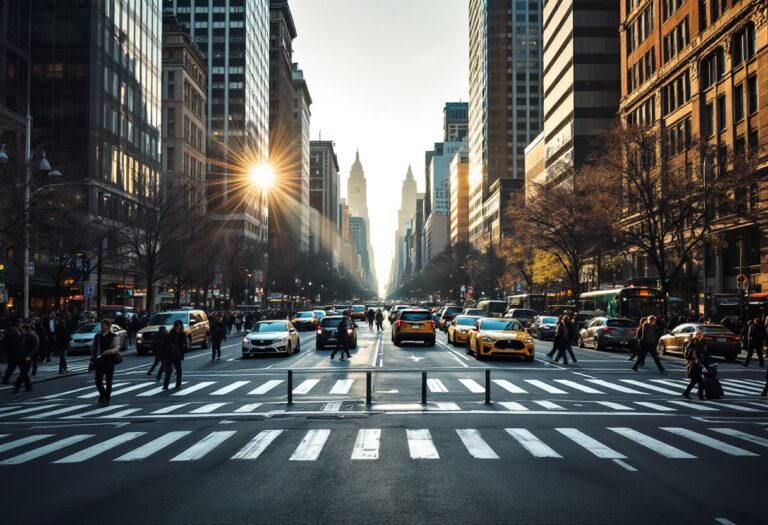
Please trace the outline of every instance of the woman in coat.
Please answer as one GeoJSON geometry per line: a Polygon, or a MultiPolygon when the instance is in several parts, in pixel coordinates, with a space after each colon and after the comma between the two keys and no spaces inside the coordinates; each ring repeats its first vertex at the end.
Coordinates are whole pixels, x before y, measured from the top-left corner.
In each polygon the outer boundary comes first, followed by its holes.
{"type": "Polygon", "coordinates": [[[698,386],[698,398],[704,400],[704,389],[703,372],[706,367],[707,357],[707,352],[706,345],[703,340],[704,331],[700,331],[695,334],[693,339],[686,344],[686,348],[684,354],[686,361],[686,376],[691,380],[683,393],[683,397],[690,399],[690,393],[694,385],[698,386]]]}
{"type": "Polygon", "coordinates": [[[188,342],[186,334],[184,333],[182,320],[176,320],[171,330],[165,338],[162,344],[162,352],[161,356],[165,370],[165,376],[163,390],[168,390],[171,372],[172,367],[176,373],[176,380],[175,389],[181,388],[182,374],[182,368],[181,363],[187,350],[188,342]]]}
{"type": "Polygon", "coordinates": [[[562,357],[564,365],[568,365],[567,351],[569,334],[568,324],[566,318],[568,316],[564,316],[559,319],[557,324],[553,342],[553,350],[557,348],[557,353],[554,360],[555,363],[559,362],[560,358],[562,357]]]}

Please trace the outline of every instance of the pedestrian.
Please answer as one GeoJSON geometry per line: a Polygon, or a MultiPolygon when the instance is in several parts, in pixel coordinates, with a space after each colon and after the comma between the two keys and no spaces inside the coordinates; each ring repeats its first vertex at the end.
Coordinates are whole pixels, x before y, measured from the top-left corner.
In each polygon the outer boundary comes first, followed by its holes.
{"type": "Polygon", "coordinates": [[[744,367],[748,367],[753,354],[753,353],[757,353],[760,368],[764,366],[763,348],[766,340],[766,332],[765,327],[760,318],[755,318],[752,322],[749,328],[747,337],[748,341],[748,350],[746,358],[745,357],[744,367]]]}
{"type": "Polygon", "coordinates": [[[114,371],[116,363],[122,360],[117,347],[117,341],[115,335],[111,330],[111,320],[105,319],[100,322],[101,331],[94,338],[92,345],[90,361],[95,371],[95,381],[97,389],[99,393],[99,405],[108,405],[110,401],[114,371]]]}
{"type": "Polygon", "coordinates": [[[219,314],[214,320],[210,328],[212,347],[212,355],[211,360],[220,359],[221,357],[221,343],[227,339],[226,329],[222,318],[219,314]]]}
{"type": "Polygon", "coordinates": [[[8,384],[12,375],[18,366],[18,362],[19,348],[22,337],[20,330],[21,324],[20,320],[14,320],[5,331],[4,337],[2,342],[7,362],[7,366],[1,382],[3,384],[8,384]]]}
{"type": "Polygon", "coordinates": [[[15,357],[17,365],[20,371],[19,375],[14,383],[14,394],[18,393],[22,383],[25,385],[25,391],[29,392],[33,390],[29,375],[30,365],[32,361],[36,357],[33,353],[36,345],[36,339],[33,337],[31,327],[27,324],[21,325],[21,340],[19,344],[19,349],[15,357]]]}
{"type": "Polygon", "coordinates": [[[38,364],[40,357],[41,337],[37,333],[42,334],[43,340],[43,345],[47,346],[47,341],[45,338],[45,333],[39,323],[39,320],[35,320],[31,326],[29,324],[30,333],[34,343],[32,352],[31,367],[31,375],[36,377],[38,364]]]}
{"type": "Polygon", "coordinates": [[[375,318],[375,312],[373,308],[369,308],[366,313],[366,317],[369,327],[370,330],[373,330],[373,325],[375,318]]]}
{"type": "Polygon", "coordinates": [[[574,354],[572,347],[573,343],[577,338],[577,331],[576,324],[573,319],[575,318],[570,315],[564,315],[564,323],[568,331],[568,335],[566,345],[566,350],[570,355],[573,363],[575,364],[577,361],[574,354]]]}
{"type": "Polygon", "coordinates": [[[49,344],[41,356],[47,362],[51,362],[51,356],[56,349],[55,340],[55,334],[57,326],[57,321],[60,317],[58,311],[56,315],[51,315],[43,321],[42,326],[49,344]]]}
{"type": "Polygon", "coordinates": [[[58,374],[64,374],[67,370],[67,363],[66,358],[70,340],[71,340],[71,334],[64,320],[63,319],[59,319],[56,326],[54,334],[54,341],[55,349],[59,356],[59,367],[58,374]]]}
{"type": "Polygon", "coordinates": [[[656,317],[652,315],[647,318],[647,322],[643,327],[640,334],[640,350],[637,361],[632,369],[637,372],[639,366],[644,366],[646,356],[650,354],[661,373],[665,372],[657,352],[657,348],[658,342],[661,336],[660,330],[656,322],[656,317]]]}
{"type": "Polygon", "coordinates": [[[147,373],[147,375],[152,375],[156,367],[160,364],[159,369],[155,380],[159,382],[164,372],[165,368],[161,358],[162,350],[162,346],[167,333],[165,326],[160,326],[158,332],[157,339],[155,342],[154,361],[147,373]]]}
{"type": "Polygon", "coordinates": [[[187,339],[183,329],[183,322],[180,320],[176,320],[173,325],[172,329],[164,339],[161,352],[165,370],[165,374],[163,390],[168,390],[172,368],[175,370],[176,378],[175,388],[180,389],[182,382],[182,367],[181,363],[187,350],[187,339]]]}
{"type": "Polygon", "coordinates": [[[632,360],[636,359],[640,352],[640,337],[643,327],[647,321],[647,317],[640,318],[640,320],[637,328],[635,334],[632,347],[632,352],[628,360],[632,361],[632,360]]]}
{"type": "Polygon", "coordinates": [[[241,312],[238,312],[236,316],[235,321],[236,332],[237,334],[241,333],[242,328],[243,324],[243,316],[241,312]]]}
{"type": "Polygon", "coordinates": [[[563,360],[563,364],[567,366],[568,364],[567,354],[568,338],[567,316],[561,316],[558,320],[555,333],[553,340],[553,353],[556,349],[557,353],[554,358],[554,362],[557,363],[562,358],[563,360]]]}
{"type": "Polygon", "coordinates": [[[376,313],[375,318],[376,323],[378,332],[379,331],[383,331],[383,327],[384,315],[381,309],[379,308],[376,313]]]}
{"type": "Polygon", "coordinates": [[[340,321],[336,331],[337,333],[337,345],[331,354],[330,359],[333,360],[337,352],[341,349],[341,355],[340,360],[344,361],[346,353],[347,358],[351,358],[350,355],[349,350],[348,331],[349,327],[346,314],[344,315],[340,321]]]}
{"type": "Polygon", "coordinates": [[[707,352],[706,345],[703,339],[704,331],[700,331],[695,334],[694,338],[685,344],[684,356],[686,360],[686,376],[690,381],[683,393],[683,397],[690,399],[690,392],[694,386],[698,386],[698,396],[702,401],[705,397],[704,392],[704,387],[703,372],[706,367],[707,357],[707,352]]]}
{"type": "Polygon", "coordinates": [[[228,325],[228,334],[233,332],[231,331],[233,331],[236,319],[234,313],[230,312],[227,319],[228,325]]]}

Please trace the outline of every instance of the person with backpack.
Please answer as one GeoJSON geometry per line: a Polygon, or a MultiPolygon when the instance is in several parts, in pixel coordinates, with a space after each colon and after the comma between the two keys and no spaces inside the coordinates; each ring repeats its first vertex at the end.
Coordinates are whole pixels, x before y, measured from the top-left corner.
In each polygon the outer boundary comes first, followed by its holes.
{"type": "Polygon", "coordinates": [[[567,316],[562,316],[557,322],[553,343],[553,353],[556,349],[557,354],[554,358],[554,362],[557,364],[562,356],[564,366],[568,364],[567,354],[568,340],[568,336],[567,316]]]}
{"type": "Polygon", "coordinates": [[[760,368],[764,367],[763,349],[766,339],[766,330],[764,324],[760,318],[755,318],[750,325],[748,332],[748,352],[743,366],[748,367],[753,354],[753,353],[757,353],[760,368]]]}
{"type": "Polygon", "coordinates": [[[628,360],[632,361],[636,359],[640,352],[640,336],[643,326],[647,323],[647,319],[648,318],[644,317],[640,319],[638,326],[636,330],[635,335],[632,346],[632,351],[630,356],[628,360]]]}
{"type": "Polygon", "coordinates": [[[706,345],[703,339],[703,330],[695,333],[694,339],[688,341],[685,346],[684,355],[686,362],[686,375],[690,380],[682,395],[686,398],[690,400],[690,393],[694,386],[698,386],[698,396],[701,400],[705,399],[705,394],[703,372],[706,367],[707,359],[707,350],[706,345]]]}

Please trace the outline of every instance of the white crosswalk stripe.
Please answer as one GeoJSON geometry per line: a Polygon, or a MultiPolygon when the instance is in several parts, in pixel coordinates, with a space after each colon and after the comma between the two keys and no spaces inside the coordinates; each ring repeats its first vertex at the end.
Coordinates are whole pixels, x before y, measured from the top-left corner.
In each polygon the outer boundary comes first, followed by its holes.
{"type": "Polygon", "coordinates": [[[529,430],[521,428],[506,428],[505,431],[511,436],[524,448],[535,457],[542,458],[562,458],[562,456],[556,452],[533,434],[529,430]]]}
{"type": "Polygon", "coordinates": [[[307,432],[301,442],[290,457],[289,461],[316,461],[322,451],[331,431],[328,429],[314,429],[307,432]]]}
{"type": "Polygon", "coordinates": [[[343,380],[338,380],[334,385],[330,391],[330,394],[335,395],[344,395],[348,394],[350,390],[354,383],[354,379],[345,379],[343,380]]]}
{"type": "Polygon", "coordinates": [[[739,438],[764,447],[768,447],[768,439],[757,436],[740,431],[735,429],[729,428],[712,428],[713,431],[726,435],[733,437],[739,438]]]}
{"type": "Polygon", "coordinates": [[[697,457],[647,435],[626,427],[609,427],[608,429],[633,441],[638,444],[647,448],[667,458],[674,459],[694,459],[697,457]]]}
{"type": "Polygon", "coordinates": [[[411,459],[439,459],[439,455],[437,450],[434,445],[430,431],[427,429],[406,429],[407,441],[411,459]]]}
{"type": "MultiPolygon", "coordinates": [[[[67,391],[44,396],[38,399],[53,399],[63,397],[72,394],[84,391],[92,391],[94,388],[93,384],[89,386],[67,391]]],[[[129,383],[123,382],[113,382],[113,389],[127,384],[129,383]]]]}
{"type": "Polygon", "coordinates": [[[754,394],[760,394],[762,390],[762,385],[757,385],[742,380],[734,379],[727,379],[720,382],[727,386],[735,387],[746,392],[754,394]]]}
{"type": "Polygon", "coordinates": [[[721,382],[724,394],[730,397],[743,397],[757,395],[757,393],[746,389],[742,387],[736,387],[732,385],[728,385],[721,382]]]}
{"type": "Polygon", "coordinates": [[[622,385],[616,384],[608,381],[597,379],[586,379],[591,383],[596,384],[600,386],[620,392],[625,393],[640,395],[648,395],[648,393],[629,388],[622,385]]]}
{"type": "Polygon", "coordinates": [[[510,411],[529,411],[529,409],[523,405],[517,402],[501,402],[497,403],[510,411]]]}
{"type": "Polygon", "coordinates": [[[482,437],[480,433],[477,429],[456,429],[457,434],[467,449],[467,450],[471,456],[477,459],[499,459],[499,457],[482,437]]]}
{"type": "Polygon", "coordinates": [[[120,418],[128,416],[141,411],[141,408],[131,408],[112,413],[108,413],[99,417],[103,419],[108,418],[120,418]]]}
{"type": "Polygon", "coordinates": [[[145,459],[176,442],[191,433],[191,431],[172,431],[150,442],[145,444],[134,450],[115,459],[114,461],[137,461],[145,459]]]}
{"type": "Polygon", "coordinates": [[[109,439],[63,458],[56,461],[53,463],[79,463],[85,461],[110,450],[139,437],[145,434],[145,432],[128,432],[109,439]]]}
{"type": "Polygon", "coordinates": [[[262,406],[262,403],[249,403],[251,404],[246,404],[234,410],[234,413],[248,413],[252,412],[262,406]]]}
{"type": "Polygon", "coordinates": [[[244,447],[236,454],[231,459],[243,459],[247,460],[256,459],[266,450],[277,437],[283,433],[283,430],[264,430],[258,434],[244,447]]]}
{"type": "Polygon", "coordinates": [[[663,412],[672,412],[677,411],[677,409],[670,407],[651,402],[635,402],[635,404],[658,411],[663,412]]]}
{"type": "MultiPolygon", "coordinates": [[[[163,386],[159,386],[157,387],[141,393],[137,394],[137,397],[148,397],[160,394],[164,391],[166,390],[163,386]]],[[[189,383],[186,381],[182,381],[182,386],[183,386],[189,383]]]]}
{"type": "Polygon", "coordinates": [[[230,403],[223,402],[221,403],[212,403],[204,405],[195,409],[190,412],[190,414],[209,414],[230,403]]]}
{"type": "Polygon", "coordinates": [[[560,379],[556,379],[555,381],[566,386],[570,387],[585,393],[594,394],[605,394],[604,392],[576,382],[575,381],[560,379]]]}
{"type": "MultiPolygon", "coordinates": [[[[155,382],[147,382],[143,383],[136,384],[122,388],[115,389],[113,384],[113,389],[111,393],[111,397],[121,395],[126,393],[144,388],[151,386],[155,384],[155,382]]],[[[100,393],[96,391],[90,393],[78,396],[78,398],[82,399],[86,399],[99,397],[100,393]]]]}
{"type": "Polygon", "coordinates": [[[192,403],[182,403],[180,404],[170,405],[157,410],[152,412],[152,414],[166,414],[171,413],[191,404],[192,403]]]}
{"type": "Polygon", "coordinates": [[[185,461],[194,461],[200,459],[209,453],[235,434],[235,431],[214,431],[194,445],[170,460],[178,462],[185,461]]]}
{"type": "Polygon", "coordinates": [[[481,393],[485,392],[485,388],[478,383],[472,379],[458,379],[470,392],[475,393],[481,393]]]}
{"type": "Polygon", "coordinates": [[[34,460],[80,442],[93,437],[93,434],[79,434],[64,438],[51,444],[46,445],[7,459],[0,462],[0,465],[14,465],[23,463],[34,460]]]}
{"type": "Polygon", "coordinates": [[[7,406],[2,408],[0,408],[0,414],[7,412],[9,412],[17,409],[21,407],[23,405],[15,405],[11,406],[7,406]]]}
{"type": "Polygon", "coordinates": [[[128,406],[127,404],[122,404],[118,405],[114,405],[103,407],[86,412],[78,414],[66,416],[62,419],[77,419],[89,417],[99,416],[109,412],[124,408],[128,406]]]}
{"type": "Polygon", "coordinates": [[[342,401],[335,401],[333,402],[329,402],[323,405],[321,411],[327,413],[332,413],[339,412],[342,407],[342,401]]]}
{"type": "Polygon", "coordinates": [[[251,381],[237,381],[211,393],[211,395],[221,396],[232,392],[242,387],[251,383],[251,381]]]}
{"type": "Polygon", "coordinates": [[[19,410],[12,411],[0,414],[0,418],[9,417],[36,412],[38,412],[42,410],[46,410],[61,406],[60,402],[59,404],[55,404],[39,405],[19,410]]]}
{"type": "Polygon", "coordinates": [[[680,394],[680,391],[675,391],[665,388],[651,384],[642,382],[637,380],[625,379],[621,379],[622,382],[626,383],[642,388],[662,393],[676,396],[680,394]]]}
{"type": "Polygon", "coordinates": [[[427,386],[430,392],[437,393],[445,393],[449,391],[444,384],[440,379],[433,379],[427,379],[427,386]]]}
{"type": "Polygon", "coordinates": [[[27,416],[23,419],[43,419],[49,417],[57,416],[66,413],[72,412],[86,408],[93,405],[87,404],[80,404],[76,405],[62,408],[47,412],[36,414],[31,416],[27,416]]]}
{"type": "Polygon", "coordinates": [[[304,381],[293,389],[293,394],[298,394],[300,395],[307,394],[321,381],[316,379],[309,379],[304,381]]]}
{"type": "Polygon", "coordinates": [[[377,460],[379,457],[379,453],[381,437],[381,429],[361,429],[358,432],[351,456],[351,460],[377,460]]]}
{"type": "Polygon", "coordinates": [[[720,401],[703,401],[701,402],[711,406],[716,406],[725,409],[729,409],[737,411],[746,412],[760,412],[757,409],[739,405],[732,403],[727,403],[720,401]]]}
{"type": "Polygon", "coordinates": [[[173,394],[175,396],[186,396],[215,384],[215,382],[206,381],[202,382],[188,386],[190,387],[183,388],[173,394]]]}
{"type": "Polygon", "coordinates": [[[505,390],[510,393],[517,394],[527,394],[528,392],[521,388],[506,380],[493,379],[492,382],[505,390]]]}
{"type": "Polygon", "coordinates": [[[529,380],[527,379],[524,381],[549,393],[554,394],[567,394],[567,392],[539,380],[529,380]]]}
{"type": "Polygon", "coordinates": [[[700,403],[693,402],[689,401],[683,401],[669,400],[668,403],[693,409],[693,410],[707,412],[715,412],[720,410],[709,406],[705,406],[700,403]]]}
{"type": "Polygon", "coordinates": [[[55,436],[52,434],[38,434],[24,437],[7,443],[0,444],[0,453],[15,449],[29,444],[49,438],[55,436]]]}
{"type": "Polygon", "coordinates": [[[544,400],[542,401],[532,401],[536,404],[548,410],[565,410],[565,408],[553,402],[552,402],[544,400]]]}
{"type": "Polygon", "coordinates": [[[249,392],[248,395],[263,395],[267,393],[282,383],[283,383],[283,380],[270,380],[265,383],[257,388],[249,392]]]}
{"type": "Polygon", "coordinates": [[[600,442],[577,429],[573,428],[556,428],[557,431],[588,451],[597,457],[603,459],[626,459],[626,456],[612,449],[600,442]]]}
{"type": "Polygon", "coordinates": [[[757,454],[710,437],[684,428],[676,427],[660,427],[661,429],[671,433],[691,440],[700,444],[720,451],[733,456],[757,456],[757,454]]]}
{"type": "Polygon", "coordinates": [[[626,405],[620,403],[603,401],[597,401],[595,402],[601,405],[614,410],[627,411],[634,411],[635,409],[626,405]]]}

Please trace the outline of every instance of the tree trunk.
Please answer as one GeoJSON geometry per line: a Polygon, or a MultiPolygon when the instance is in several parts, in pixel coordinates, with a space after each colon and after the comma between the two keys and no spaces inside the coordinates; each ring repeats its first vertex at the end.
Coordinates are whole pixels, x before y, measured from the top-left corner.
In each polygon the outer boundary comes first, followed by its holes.
{"type": "Polygon", "coordinates": [[[147,301],[146,308],[147,312],[152,313],[154,312],[154,292],[153,288],[154,280],[154,272],[149,269],[146,273],[146,281],[147,285],[146,300],[147,301]]]}

